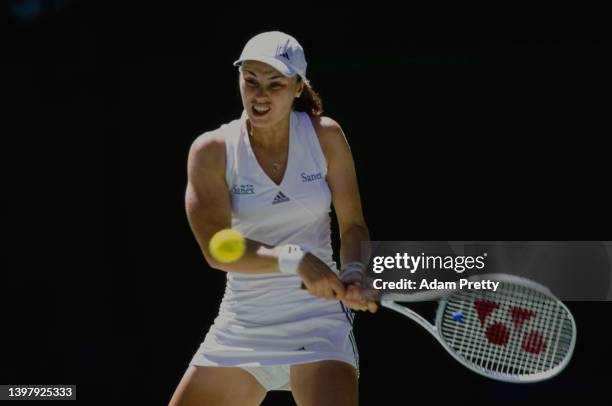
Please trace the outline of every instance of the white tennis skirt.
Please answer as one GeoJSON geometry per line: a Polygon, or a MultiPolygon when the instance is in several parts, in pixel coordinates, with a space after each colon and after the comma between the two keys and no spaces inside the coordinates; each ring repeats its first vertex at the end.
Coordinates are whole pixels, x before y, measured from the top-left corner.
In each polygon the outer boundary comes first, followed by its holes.
{"type": "MultiPolygon", "coordinates": [[[[251,285],[249,290],[234,290],[228,285],[217,316],[189,365],[203,366],[242,367],[257,377],[256,367],[278,366],[288,371],[287,365],[308,363],[325,360],[335,360],[349,363],[358,370],[359,361],[357,348],[352,329],[353,313],[337,300],[327,300],[314,297],[304,290],[297,288],[268,289],[264,285],[251,285]]],[[[269,389],[290,390],[288,386],[274,388],[269,385],[264,385],[269,389]]]]}

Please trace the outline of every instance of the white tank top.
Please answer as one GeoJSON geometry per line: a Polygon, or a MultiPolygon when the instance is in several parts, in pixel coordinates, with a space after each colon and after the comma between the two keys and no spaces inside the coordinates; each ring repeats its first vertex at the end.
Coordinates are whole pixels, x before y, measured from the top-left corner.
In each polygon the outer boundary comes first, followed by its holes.
{"type": "MultiPolygon", "coordinates": [[[[252,150],[246,125],[247,115],[244,110],[241,118],[221,126],[220,131],[226,143],[226,167],[225,176],[231,197],[232,213],[232,228],[241,231],[248,238],[271,245],[297,244],[306,248],[337,273],[337,267],[332,256],[330,225],[331,192],[326,181],[327,164],[310,117],[307,113],[292,111],[290,115],[288,158],[284,175],[280,185],[275,184],[260,166],[252,150]]],[[[297,275],[275,273],[252,275],[229,271],[227,275],[227,289],[235,292],[254,289],[299,288],[301,281],[297,275]]]]}

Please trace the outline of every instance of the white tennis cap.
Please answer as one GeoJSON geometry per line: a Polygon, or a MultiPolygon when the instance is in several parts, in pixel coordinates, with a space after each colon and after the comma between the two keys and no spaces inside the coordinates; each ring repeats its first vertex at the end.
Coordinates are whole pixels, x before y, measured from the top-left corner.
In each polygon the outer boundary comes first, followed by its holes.
{"type": "Polygon", "coordinates": [[[259,61],[270,65],[280,72],[284,75],[290,77],[297,74],[306,82],[306,72],[307,64],[303,48],[296,39],[289,35],[278,31],[272,31],[259,34],[250,39],[245,46],[239,59],[234,62],[234,66],[240,66],[243,61],[250,60],[259,61]]]}

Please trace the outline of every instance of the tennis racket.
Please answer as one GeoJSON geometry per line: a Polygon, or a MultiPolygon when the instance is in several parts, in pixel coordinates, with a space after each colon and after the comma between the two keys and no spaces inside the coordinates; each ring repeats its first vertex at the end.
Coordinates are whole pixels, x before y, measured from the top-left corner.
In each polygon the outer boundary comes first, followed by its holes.
{"type": "Polygon", "coordinates": [[[506,274],[487,274],[468,278],[472,282],[486,279],[499,282],[497,291],[468,289],[425,291],[406,294],[374,291],[374,298],[384,307],[395,311],[413,320],[431,334],[456,360],[469,369],[488,378],[513,383],[528,383],[549,379],[561,372],[568,364],[572,356],[576,340],[576,325],[570,310],[544,286],[528,279],[506,274]],[[438,301],[434,323],[430,323],[421,315],[398,303],[417,302],[438,301]]]}

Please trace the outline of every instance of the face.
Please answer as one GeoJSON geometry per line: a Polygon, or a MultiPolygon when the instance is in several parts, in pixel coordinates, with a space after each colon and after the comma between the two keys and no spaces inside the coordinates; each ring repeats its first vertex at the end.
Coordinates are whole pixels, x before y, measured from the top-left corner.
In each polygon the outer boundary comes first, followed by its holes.
{"type": "Polygon", "coordinates": [[[287,118],[291,110],[295,98],[300,96],[303,89],[303,82],[298,80],[298,76],[290,77],[285,76],[269,65],[258,61],[244,61],[241,67],[239,84],[244,108],[252,125],[258,127],[270,127],[287,118]]]}

